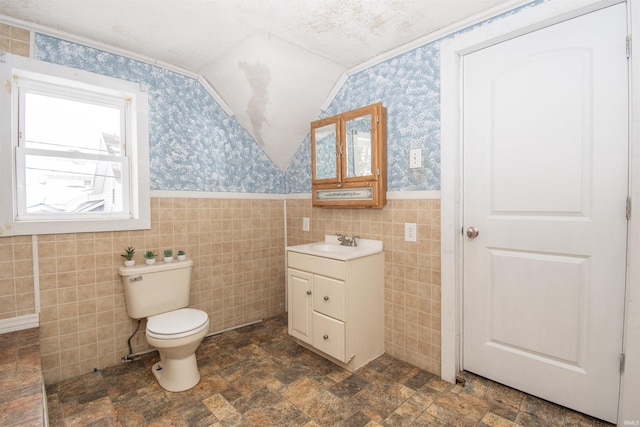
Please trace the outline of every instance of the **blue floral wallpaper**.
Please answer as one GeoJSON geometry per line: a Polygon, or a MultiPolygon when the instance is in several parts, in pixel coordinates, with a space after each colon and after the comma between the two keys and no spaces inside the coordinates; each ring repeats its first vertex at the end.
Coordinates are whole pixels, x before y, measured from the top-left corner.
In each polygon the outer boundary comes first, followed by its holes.
{"type": "Polygon", "coordinates": [[[37,33],[35,39],[35,58],[37,59],[144,84],[149,88],[150,177],[152,190],[169,190],[215,192],[264,193],[284,193],[284,173],[276,167],[252,137],[231,117],[226,113],[197,80],[169,70],[132,59],[37,33]]]}
{"type": "MultiPolygon", "coordinates": [[[[219,105],[196,79],[147,63],[41,34],[35,34],[35,58],[144,84],[150,88],[150,161],[151,189],[214,192],[265,193],[306,193],[311,191],[310,136],[305,138],[286,172],[279,170],[253,138],[230,116],[219,105]]],[[[320,118],[331,116],[380,101],[387,109],[388,191],[427,191],[440,189],[440,46],[443,38],[405,53],[350,76],[320,118]],[[422,148],[422,168],[409,169],[409,151],[414,148],[422,148]]],[[[535,0],[526,5],[457,33],[461,33],[547,1],[535,0]]]]}
{"type": "MultiPolygon", "coordinates": [[[[388,191],[413,191],[438,190],[440,185],[440,93],[439,76],[440,42],[435,42],[418,48],[365,70],[350,77],[338,93],[322,117],[327,117],[381,101],[387,110],[387,155],[388,191]],[[413,148],[422,148],[422,168],[409,169],[409,151],[413,148]]],[[[310,157],[309,140],[305,142],[300,148],[287,172],[287,193],[310,192],[311,185],[310,172],[310,163],[306,163],[305,159],[310,157]]]]}
{"type": "MultiPolygon", "coordinates": [[[[381,101],[387,109],[387,149],[388,191],[425,191],[440,190],[440,45],[446,37],[405,53],[350,76],[326,110],[320,118],[327,117],[381,101]],[[414,148],[422,148],[422,168],[409,169],[409,151],[414,148]]],[[[300,147],[286,174],[287,193],[305,193],[311,191],[310,156],[310,141],[308,137],[300,147]]],[[[526,5],[449,36],[450,37],[470,30],[544,2],[546,0],[536,0],[526,5]]]]}

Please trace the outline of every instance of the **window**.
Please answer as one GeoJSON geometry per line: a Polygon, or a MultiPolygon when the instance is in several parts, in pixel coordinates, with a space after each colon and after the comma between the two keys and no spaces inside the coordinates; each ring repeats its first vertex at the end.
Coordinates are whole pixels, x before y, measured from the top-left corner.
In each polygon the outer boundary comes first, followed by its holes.
{"type": "Polygon", "coordinates": [[[68,232],[121,230],[149,228],[149,197],[147,95],[138,84],[5,54],[5,62],[0,64],[4,82],[10,83],[11,90],[0,95],[2,128],[0,132],[0,193],[3,202],[0,208],[0,235],[34,234],[68,232]]]}

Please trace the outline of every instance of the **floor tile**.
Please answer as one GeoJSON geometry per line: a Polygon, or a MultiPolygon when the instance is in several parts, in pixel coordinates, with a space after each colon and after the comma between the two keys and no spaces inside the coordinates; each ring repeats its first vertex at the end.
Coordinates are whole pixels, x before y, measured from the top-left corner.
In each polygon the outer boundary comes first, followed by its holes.
{"type": "Polygon", "coordinates": [[[147,354],[132,362],[64,381],[47,387],[50,426],[58,426],[202,426],[221,427],[258,425],[303,427],[456,426],[601,426],[607,424],[469,373],[463,373],[465,385],[449,384],[432,374],[385,354],[354,373],[349,372],[298,345],[288,336],[286,317],[278,317],[253,325],[206,338],[196,353],[201,375],[201,382],[190,390],[178,393],[168,392],[159,386],[150,370],[159,357],[156,353],[147,354]]]}

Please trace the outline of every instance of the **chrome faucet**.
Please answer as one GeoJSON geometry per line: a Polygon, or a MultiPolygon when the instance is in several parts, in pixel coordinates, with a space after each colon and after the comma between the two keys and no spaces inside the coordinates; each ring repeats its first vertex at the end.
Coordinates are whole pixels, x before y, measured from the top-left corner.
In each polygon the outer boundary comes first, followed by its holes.
{"type": "Polygon", "coordinates": [[[357,239],[359,239],[359,236],[355,236],[349,237],[342,234],[336,233],[337,239],[341,242],[341,246],[357,246],[356,238],[357,239]]]}

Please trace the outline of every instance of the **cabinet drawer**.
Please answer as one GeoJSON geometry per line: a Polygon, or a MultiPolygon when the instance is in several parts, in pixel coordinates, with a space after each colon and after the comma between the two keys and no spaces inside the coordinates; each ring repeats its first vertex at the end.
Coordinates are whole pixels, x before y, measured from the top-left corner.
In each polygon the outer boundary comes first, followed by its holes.
{"type": "Polygon", "coordinates": [[[345,363],[345,330],[344,323],[332,318],[316,312],[313,312],[313,334],[312,345],[319,350],[345,363]]]}
{"type": "Polygon", "coordinates": [[[313,275],[313,309],[316,311],[339,320],[344,320],[345,295],[344,297],[345,286],[344,282],[317,275],[313,275]]]}
{"type": "Polygon", "coordinates": [[[289,251],[288,254],[288,267],[310,272],[342,280],[345,280],[345,261],[336,260],[289,251]]]}

